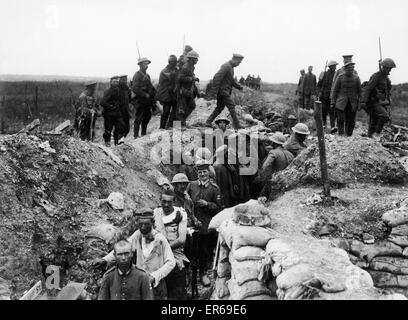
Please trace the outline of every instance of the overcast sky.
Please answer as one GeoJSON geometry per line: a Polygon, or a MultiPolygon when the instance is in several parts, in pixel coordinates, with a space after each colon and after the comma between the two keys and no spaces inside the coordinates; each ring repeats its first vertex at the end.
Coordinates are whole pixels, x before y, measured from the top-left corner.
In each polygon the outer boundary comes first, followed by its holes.
{"type": "Polygon", "coordinates": [[[381,36],[383,57],[393,57],[398,68],[392,71],[391,78],[394,83],[408,82],[408,5],[406,0],[341,0],[315,0],[311,1],[289,0],[282,1],[262,0],[115,0],[35,0],[0,0],[0,74],[41,74],[108,77],[115,74],[127,74],[132,76],[137,69],[137,39],[142,55],[153,60],[148,71],[153,78],[157,78],[161,69],[166,65],[168,54],[181,55],[184,34],[187,42],[201,55],[196,68],[196,76],[203,80],[211,78],[221,64],[227,61],[234,52],[243,54],[245,58],[240,66],[235,69],[236,75],[259,74],[263,80],[271,82],[297,82],[300,69],[312,64],[317,75],[323,70],[327,58],[342,62],[342,54],[353,54],[357,69],[363,81],[376,71],[379,57],[378,36],[381,36]]]}

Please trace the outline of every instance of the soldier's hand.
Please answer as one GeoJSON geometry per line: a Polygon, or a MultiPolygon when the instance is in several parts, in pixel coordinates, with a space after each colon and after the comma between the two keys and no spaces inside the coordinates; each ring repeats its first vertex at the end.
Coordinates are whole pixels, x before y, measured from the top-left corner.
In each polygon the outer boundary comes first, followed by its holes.
{"type": "Polygon", "coordinates": [[[208,205],[207,201],[206,201],[202,199],[201,199],[197,201],[197,205],[200,207],[206,207],[208,205]]]}
{"type": "Polygon", "coordinates": [[[104,268],[107,266],[107,261],[101,258],[97,258],[93,260],[90,263],[91,268],[95,269],[104,268]]]}

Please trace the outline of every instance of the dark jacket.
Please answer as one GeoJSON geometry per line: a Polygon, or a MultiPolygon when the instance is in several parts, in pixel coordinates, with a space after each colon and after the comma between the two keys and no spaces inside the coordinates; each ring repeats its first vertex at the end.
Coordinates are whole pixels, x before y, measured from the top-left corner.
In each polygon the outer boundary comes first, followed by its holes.
{"type": "Polygon", "coordinates": [[[263,163],[262,168],[259,175],[262,182],[265,182],[272,177],[273,174],[279,171],[283,170],[292,162],[294,158],[293,154],[289,151],[282,148],[283,147],[279,147],[271,150],[263,163]]]}
{"type": "Polygon", "coordinates": [[[330,98],[331,92],[331,88],[333,83],[333,79],[335,72],[336,71],[329,70],[325,72],[322,78],[323,79],[320,79],[317,85],[317,89],[318,88],[320,93],[319,98],[322,100],[329,100],[330,98]]]}
{"type": "Polygon", "coordinates": [[[129,105],[131,97],[131,92],[129,87],[125,84],[126,85],[119,85],[119,95],[120,93],[119,105],[122,116],[126,119],[127,118],[129,118],[129,105]]]}
{"type": "Polygon", "coordinates": [[[152,104],[155,96],[155,91],[156,91],[151,82],[150,76],[146,73],[144,73],[139,70],[135,74],[132,81],[132,88],[131,88],[135,95],[135,99],[138,103],[145,104],[152,104]],[[151,97],[147,98],[147,93],[151,97]]]}
{"type": "Polygon", "coordinates": [[[352,75],[351,77],[347,77],[345,73],[339,76],[334,83],[331,98],[331,104],[335,103],[336,109],[344,111],[348,103],[350,102],[353,112],[356,112],[358,107],[361,94],[361,84],[359,76],[352,75]]]}
{"type": "Polygon", "coordinates": [[[218,72],[214,75],[212,83],[212,94],[218,96],[222,97],[226,96],[230,96],[233,87],[239,89],[243,88],[234,80],[234,68],[231,61],[228,61],[221,66],[218,72]]]}
{"type": "Polygon", "coordinates": [[[392,88],[391,82],[388,76],[383,73],[379,71],[371,75],[370,79],[364,88],[362,94],[362,102],[370,104],[377,103],[381,100],[389,99],[390,95],[390,92],[392,88]]]}
{"type": "Polygon", "coordinates": [[[301,75],[299,78],[297,89],[297,92],[298,94],[302,94],[303,92],[303,85],[304,75],[301,75]]]}
{"type": "Polygon", "coordinates": [[[104,275],[98,297],[98,300],[153,300],[153,295],[148,274],[144,271],[132,265],[132,266],[128,274],[122,274],[116,266],[108,270],[104,275]]]}
{"type": "Polygon", "coordinates": [[[103,113],[105,114],[103,115],[116,116],[120,116],[120,90],[118,86],[113,87],[111,86],[105,91],[102,99],[100,103],[100,104],[104,109],[103,113]]]}
{"type": "Polygon", "coordinates": [[[196,88],[195,81],[195,76],[194,72],[195,68],[194,65],[191,65],[187,63],[185,63],[179,72],[177,82],[180,89],[180,93],[183,97],[190,98],[194,98],[198,96],[199,96],[197,86],[196,88]]]}
{"type": "Polygon", "coordinates": [[[177,68],[172,69],[168,66],[161,71],[159,78],[159,82],[156,95],[156,99],[162,103],[170,102],[176,100],[176,82],[177,78],[178,70],[177,68]]]}
{"type": "Polygon", "coordinates": [[[307,95],[311,95],[315,94],[316,90],[316,76],[313,74],[306,73],[303,80],[302,86],[302,90],[303,94],[307,95]]]}
{"type": "Polygon", "coordinates": [[[306,145],[298,140],[296,136],[296,133],[293,133],[289,138],[284,145],[284,149],[291,152],[295,158],[304,148],[305,150],[306,146],[306,145]]]}
{"type": "Polygon", "coordinates": [[[209,181],[203,186],[199,180],[190,183],[187,189],[187,191],[191,198],[194,204],[194,213],[197,219],[201,221],[202,225],[202,229],[200,231],[204,233],[208,232],[208,227],[209,223],[214,215],[219,212],[222,207],[221,199],[221,195],[219,187],[213,182],[209,181]],[[197,201],[201,199],[207,201],[208,205],[205,207],[201,207],[197,205],[197,201]]]}

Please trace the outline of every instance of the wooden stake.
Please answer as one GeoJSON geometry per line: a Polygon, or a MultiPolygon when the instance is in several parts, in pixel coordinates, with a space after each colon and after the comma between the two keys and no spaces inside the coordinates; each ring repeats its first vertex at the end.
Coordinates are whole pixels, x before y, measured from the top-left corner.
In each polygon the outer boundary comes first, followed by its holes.
{"type": "Polygon", "coordinates": [[[318,138],[318,142],[320,158],[321,174],[322,181],[323,185],[323,193],[325,197],[329,198],[331,197],[329,180],[328,177],[328,173],[326,156],[325,143],[323,126],[322,111],[322,103],[319,101],[315,101],[314,108],[314,115],[316,126],[318,138]]]}

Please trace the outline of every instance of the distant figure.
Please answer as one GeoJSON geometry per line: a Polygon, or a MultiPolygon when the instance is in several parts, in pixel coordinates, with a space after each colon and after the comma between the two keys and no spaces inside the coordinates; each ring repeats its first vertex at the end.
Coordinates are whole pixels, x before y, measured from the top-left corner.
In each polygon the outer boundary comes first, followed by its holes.
{"type": "Polygon", "coordinates": [[[261,86],[261,79],[259,75],[258,75],[256,79],[256,85],[255,89],[258,90],[260,90],[261,86]]]}
{"type": "Polygon", "coordinates": [[[313,98],[312,98],[316,93],[316,83],[317,85],[316,77],[312,72],[314,67],[310,66],[308,68],[308,73],[305,74],[303,81],[302,87],[302,91],[304,98],[305,109],[310,110],[313,106],[313,98]]]}
{"type": "Polygon", "coordinates": [[[165,129],[173,126],[173,122],[176,117],[177,108],[177,104],[176,91],[178,70],[177,67],[177,58],[175,55],[171,55],[168,60],[168,65],[161,71],[156,95],[156,99],[163,105],[163,113],[161,117],[160,124],[160,129],[165,129]]]}
{"type": "Polygon", "coordinates": [[[101,101],[101,106],[105,109],[103,110],[104,122],[104,128],[105,130],[103,136],[106,146],[109,147],[111,146],[111,136],[113,131],[114,142],[116,146],[124,135],[125,129],[125,123],[124,123],[120,105],[121,99],[119,85],[119,76],[115,76],[111,78],[111,85],[104,93],[103,99],[101,101]]]}
{"type": "Polygon", "coordinates": [[[80,94],[79,99],[79,105],[76,111],[75,123],[75,127],[79,133],[82,140],[93,140],[94,135],[94,131],[96,120],[96,100],[95,95],[97,82],[92,82],[85,85],[85,90],[80,94]],[[92,135],[91,132],[91,127],[92,129],[92,135]]]}
{"type": "Polygon", "coordinates": [[[234,79],[234,68],[240,65],[244,57],[239,54],[233,54],[232,59],[222,65],[219,70],[214,76],[213,81],[212,96],[216,97],[217,101],[217,106],[207,120],[206,125],[211,127],[214,120],[223,110],[226,106],[229,111],[232,118],[234,128],[238,129],[242,128],[239,121],[235,108],[235,102],[231,99],[232,87],[240,90],[244,89],[234,79]]]}
{"type": "Polygon", "coordinates": [[[355,125],[355,120],[361,94],[361,85],[360,78],[354,74],[354,67],[355,63],[351,62],[345,63],[345,73],[339,75],[334,84],[331,97],[331,107],[336,109],[338,131],[339,135],[343,135],[352,136],[355,125]]]}
{"type": "Polygon", "coordinates": [[[188,61],[187,54],[193,50],[193,48],[189,45],[185,45],[183,53],[179,58],[178,63],[177,61],[177,66],[180,71],[184,65],[188,61]]]}
{"type": "Polygon", "coordinates": [[[300,72],[301,75],[299,79],[297,88],[296,93],[298,96],[298,103],[299,107],[303,109],[305,108],[304,104],[303,87],[303,82],[305,74],[305,70],[303,69],[301,69],[300,72]]]}
{"type": "Polygon", "coordinates": [[[239,84],[243,86],[244,84],[245,86],[245,80],[243,76],[242,75],[239,81],[239,84]]]}
{"type": "Polygon", "coordinates": [[[132,90],[135,95],[135,97],[132,101],[135,107],[134,134],[134,138],[139,138],[139,129],[141,124],[141,136],[146,135],[148,123],[150,122],[152,109],[155,107],[155,95],[156,91],[151,81],[150,77],[147,73],[148,65],[152,62],[146,58],[141,58],[138,62],[139,67],[139,71],[137,71],[133,77],[132,84],[132,90]]]}
{"type": "Polygon", "coordinates": [[[129,107],[131,96],[131,91],[128,85],[128,82],[127,75],[123,75],[119,77],[120,102],[119,103],[122,116],[124,123],[124,131],[123,136],[119,141],[118,143],[120,144],[124,142],[124,139],[130,131],[130,112],[129,107]]]}
{"type": "Polygon", "coordinates": [[[319,93],[319,98],[322,103],[322,109],[323,125],[326,126],[327,122],[327,116],[329,115],[331,129],[335,128],[335,121],[336,117],[335,115],[335,111],[330,108],[331,103],[330,102],[331,86],[332,88],[333,78],[335,73],[336,67],[338,63],[332,59],[327,65],[329,69],[323,73],[322,79],[319,80],[317,86],[319,93]]]}
{"type": "Polygon", "coordinates": [[[369,81],[363,90],[361,107],[369,113],[369,123],[368,136],[371,137],[379,138],[384,125],[386,123],[390,120],[391,90],[391,82],[388,76],[393,68],[397,68],[395,63],[391,58],[386,58],[380,62],[380,70],[371,76],[369,81]]]}

